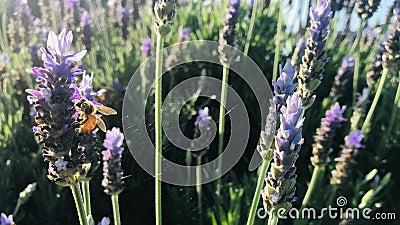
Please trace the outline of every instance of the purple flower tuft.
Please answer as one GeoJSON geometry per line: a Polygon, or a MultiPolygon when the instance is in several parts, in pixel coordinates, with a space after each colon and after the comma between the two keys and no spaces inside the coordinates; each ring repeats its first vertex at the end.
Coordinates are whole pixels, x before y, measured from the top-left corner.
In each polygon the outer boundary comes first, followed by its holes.
{"type": "Polygon", "coordinates": [[[331,145],[332,145],[332,141],[336,133],[336,131],[346,119],[343,117],[343,113],[347,107],[345,106],[340,107],[339,103],[335,103],[331,110],[326,110],[326,117],[321,120],[321,126],[317,130],[316,134],[314,137],[314,144],[311,146],[313,147],[311,161],[314,166],[321,166],[325,165],[330,162],[329,154],[332,152],[331,145]]]}
{"type": "Polygon", "coordinates": [[[353,168],[356,163],[355,159],[358,153],[358,150],[364,146],[360,143],[364,137],[359,130],[356,131],[352,132],[347,136],[345,138],[345,145],[342,146],[342,152],[340,157],[335,159],[336,163],[335,168],[336,169],[331,172],[332,176],[330,182],[332,185],[339,186],[345,184],[352,173],[353,168]]]}
{"type": "Polygon", "coordinates": [[[3,213],[1,213],[0,224],[1,225],[14,225],[15,223],[13,221],[13,216],[11,215],[7,216],[3,213]]]}
{"type": "Polygon", "coordinates": [[[110,218],[106,217],[101,218],[103,219],[96,225],[110,225],[111,221],[110,222],[110,218]]]}
{"type": "Polygon", "coordinates": [[[6,53],[1,53],[0,56],[0,62],[5,66],[8,64],[9,60],[8,54],[6,53]]]}
{"type": "Polygon", "coordinates": [[[151,41],[151,39],[149,38],[147,38],[142,41],[142,43],[141,50],[144,57],[148,57],[149,56],[151,51],[153,48],[151,41]]]}
{"type": "Polygon", "coordinates": [[[111,128],[113,129],[106,132],[106,138],[103,145],[107,149],[104,151],[102,151],[103,159],[103,172],[104,178],[101,185],[105,188],[105,193],[112,195],[117,195],[122,192],[124,183],[122,179],[123,172],[121,168],[121,163],[122,153],[124,149],[121,147],[123,143],[124,137],[119,128],[111,128]]]}

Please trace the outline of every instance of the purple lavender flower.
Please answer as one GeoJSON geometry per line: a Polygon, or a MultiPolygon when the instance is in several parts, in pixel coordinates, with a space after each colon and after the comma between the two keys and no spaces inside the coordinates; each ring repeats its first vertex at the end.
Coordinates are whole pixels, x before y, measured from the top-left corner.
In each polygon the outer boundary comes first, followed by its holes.
{"type": "Polygon", "coordinates": [[[181,28],[179,32],[178,43],[190,41],[190,29],[188,28],[181,28]]]}
{"type": "Polygon", "coordinates": [[[90,179],[90,175],[97,169],[99,162],[99,150],[97,137],[92,133],[85,135],[78,134],[76,129],[79,125],[77,121],[77,111],[74,105],[77,90],[76,83],[78,76],[85,74],[83,70],[75,68],[78,61],[85,55],[86,51],[82,51],[77,53],[69,50],[73,38],[71,32],[66,33],[65,28],[58,36],[51,31],[48,36],[47,49],[41,48],[42,58],[44,64],[44,68],[34,67],[28,70],[35,77],[40,89],[36,90],[29,89],[25,91],[29,94],[27,98],[29,102],[34,108],[33,115],[36,124],[33,128],[35,135],[39,137],[39,142],[44,145],[42,152],[45,160],[49,165],[49,179],[60,185],[67,186],[79,181],[90,179]]]}
{"type": "Polygon", "coordinates": [[[96,225],[110,225],[111,221],[110,222],[110,218],[106,217],[101,218],[103,219],[96,225]]]}
{"type": "Polygon", "coordinates": [[[0,224],[1,225],[15,225],[15,223],[13,221],[13,217],[14,216],[10,215],[8,217],[3,213],[1,213],[0,224]]]}
{"type": "Polygon", "coordinates": [[[226,16],[224,21],[223,22],[224,26],[220,33],[220,35],[219,42],[223,44],[219,46],[220,59],[222,63],[226,64],[233,60],[236,56],[232,56],[230,52],[228,50],[225,45],[229,45],[235,47],[237,47],[237,41],[236,26],[238,22],[240,13],[240,5],[241,1],[239,0],[229,0],[228,3],[229,6],[226,12],[226,16]]]}
{"type": "Polygon", "coordinates": [[[293,80],[296,74],[296,72],[292,66],[290,61],[288,59],[284,67],[280,66],[280,75],[277,81],[272,81],[272,82],[274,89],[274,103],[278,105],[284,105],[286,101],[289,96],[293,94],[296,87],[297,87],[297,83],[293,83],[293,80]]]}
{"type": "Polygon", "coordinates": [[[4,67],[8,65],[9,61],[9,57],[8,54],[3,52],[3,53],[0,54],[0,61],[4,67]]]}
{"type": "Polygon", "coordinates": [[[80,6],[80,1],[78,0],[65,0],[64,3],[65,7],[68,8],[74,8],[76,6],[80,6]]]}
{"type": "Polygon", "coordinates": [[[108,150],[102,151],[103,159],[103,172],[104,178],[101,185],[105,188],[105,193],[112,195],[117,195],[122,192],[124,183],[122,179],[123,173],[121,166],[122,151],[125,149],[121,147],[123,143],[124,137],[119,128],[111,128],[113,129],[106,132],[106,138],[103,145],[108,150]]]}
{"type": "Polygon", "coordinates": [[[142,45],[141,48],[142,54],[144,57],[148,57],[149,56],[151,51],[153,48],[151,41],[151,39],[149,38],[147,38],[142,41],[142,45]]]}
{"type": "Polygon", "coordinates": [[[324,75],[324,67],[328,59],[327,60],[325,45],[326,39],[329,32],[328,27],[330,23],[331,15],[331,8],[329,0],[319,0],[316,8],[310,10],[310,26],[308,29],[309,37],[307,40],[305,53],[302,59],[302,63],[300,66],[300,71],[297,77],[299,82],[298,91],[303,100],[303,102],[305,109],[309,108],[313,103],[315,98],[314,93],[319,86],[324,75]]]}
{"type": "Polygon", "coordinates": [[[93,87],[92,83],[93,79],[93,74],[91,75],[84,74],[83,73],[81,82],[79,86],[79,87],[75,93],[74,96],[75,99],[79,99],[84,98],[92,102],[94,105],[101,106],[102,104],[95,101],[95,97],[101,96],[105,91],[106,93],[106,89],[100,89],[99,91],[95,92],[93,92],[93,87]]]}
{"type": "Polygon", "coordinates": [[[280,124],[275,140],[275,144],[273,162],[266,178],[266,186],[262,194],[265,210],[271,215],[273,211],[283,208],[287,210],[290,209],[295,191],[296,176],[295,171],[296,171],[295,162],[298,157],[298,153],[303,142],[302,133],[302,129],[304,118],[300,118],[303,111],[302,100],[298,93],[293,94],[286,99],[286,104],[281,107],[280,124]]]}
{"type": "Polygon", "coordinates": [[[361,142],[364,137],[359,130],[352,132],[347,136],[345,138],[345,143],[342,147],[342,152],[340,157],[335,159],[336,163],[335,168],[336,169],[331,172],[332,176],[330,182],[333,185],[337,186],[341,186],[345,184],[352,173],[352,170],[356,163],[355,158],[358,154],[359,149],[363,148],[361,142]]]}
{"type": "Polygon", "coordinates": [[[206,107],[203,109],[199,109],[198,113],[198,117],[197,115],[194,125],[200,129],[201,130],[207,127],[209,122],[212,120],[211,116],[209,114],[209,109],[210,108],[206,107]]]}
{"type": "Polygon", "coordinates": [[[83,37],[81,38],[84,40],[82,40],[87,50],[90,51],[92,42],[93,34],[92,30],[93,24],[92,18],[88,12],[86,11],[84,11],[82,17],[80,25],[82,32],[83,37]]]}
{"type": "Polygon", "coordinates": [[[346,85],[352,73],[351,73],[355,63],[354,59],[347,54],[344,58],[341,66],[338,71],[337,75],[335,76],[335,80],[330,92],[329,96],[335,100],[335,101],[341,97],[345,89],[345,85],[346,85]]]}
{"type": "Polygon", "coordinates": [[[346,119],[343,117],[343,113],[347,107],[345,106],[340,107],[339,103],[336,103],[331,110],[326,110],[326,117],[321,120],[321,126],[317,130],[316,134],[314,137],[314,144],[311,146],[313,147],[311,161],[314,166],[323,166],[330,162],[329,154],[332,152],[331,144],[334,137],[336,133],[336,131],[346,119]]]}
{"type": "Polygon", "coordinates": [[[32,63],[33,68],[34,67],[39,67],[42,63],[41,58],[39,56],[39,49],[35,44],[31,43],[29,43],[30,54],[32,63]]]}

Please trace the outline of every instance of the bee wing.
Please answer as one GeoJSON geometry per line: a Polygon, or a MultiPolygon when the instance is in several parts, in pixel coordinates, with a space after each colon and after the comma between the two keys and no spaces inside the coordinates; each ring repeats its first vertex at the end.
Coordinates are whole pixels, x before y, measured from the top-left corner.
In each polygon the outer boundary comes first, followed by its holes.
{"type": "Polygon", "coordinates": [[[117,111],[109,107],[103,106],[98,106],[97,109],[98,112],[104,115],[113,115],[117,114],[117,111]]]}
{"type": "Polygon", "coordinates": [[[96,118],[96,123],[99,128],[104,132],[106,132],[106,126],[104,122],[101,118],[97,117],[96,118]]]}

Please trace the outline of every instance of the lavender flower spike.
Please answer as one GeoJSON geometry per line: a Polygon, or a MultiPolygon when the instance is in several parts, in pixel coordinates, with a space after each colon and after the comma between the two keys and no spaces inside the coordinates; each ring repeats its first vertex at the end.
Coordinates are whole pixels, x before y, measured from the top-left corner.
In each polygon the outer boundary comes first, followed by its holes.
{"type": "Polygon", "coordinates": [[[64,29],[58,36],[52,32],[49,33],[47,43],[47,50],[41,47],[42,59],[45,68],[35,67],[28,70],[36,79],[39,84],[39,89],[35,90],[29,89],[25,91],[30,95],[27,98],[34,110],[33,116],[36,124],[33,128],[35,135],[39,137],[39,143],[44,144],[42,152],[44,159],[49,164],[48,173],[48,178],[59,185],[67,186],[90,178],[90,174],[96,170],[96,166],[99,162],[97,139],[95,134],[79,135],[75,129],[80,125],[77,121],[77,110],[74,105],[78,90],[76,83],[79,76],[84,74],[83,70],[75,68],[78,61],[85,55],[86,51],[82,51],[77,53],[69,50],[73,38],[71,32],[68,32],[64,29]]]}
{"type": "Polygon", "coordinates": [[[357,156],[358,152],[363,146],[361,142],[364,137],[359,130],[352,132],[347,136],[345,138],[345,144],[342,148],[342,152],[340,157],[335,159],[336,163],[335,170],[331,171],[332,175],[330,182],[332,185],[339,186],[344,185],[347,181],[349,177],[352,172],[352,168],[356,165],[355,157],[357,156]]]}
{"type": "Polygon", "coordinates": [[[274,158],[267,176],[265,180],[267,184],[261,194],[264,201],[264,209],[271,215],[276,210],[283,208],[289,211],[295,192],[296,177],[295,170],[296,172],[295,161],[297,160],[299,151],[303,142],[302,133],[302,129],[304,118],[300,118],[303,110],[302,100],[298,93],[294,93],[293,95],[288,97],[285,105],[281,106],[280,125],[275,138],[274,158]]]}
{"type": "Polygon", "coordinates": [[[343,113],[347,107],[345,106],[340,107],[339,103],[336,103],[331,110],[326,110],[326,117],[321,120],[321,126],[317,130],[316,134],[314,137],[314,144],[312,145],[313,149],[312,151],[313,155],[311,158],[311,161],[314,166],[323,166],[330,162],[329,154],[332,152],[331,146],[333,137],[335,136],[337,130],[346,119],[343,117],[343,113]]]}
{"type": "Polygon", "coordinates": [[[369,103],[368,94],[369,94],[369,90],[368,88],[364,88],[361,93],[358,94],[358,96],[356,104],[353,109],[353,113],[351,118],[350,119],[352,131],[359,127],[360,123],[360,121],[363,121],[366,114],[367,107],[369,103]]]}
{"type": "Polygon", "coordinates": [[[121,166],[122,151],[125,149],[121,147],[123,143],[124,137],[119,128],[114,128],[110,131],[109,129],[106,133],[106,137],[103,146],[108,150],[102,151],[103,159],[103,172],[104,178],[101,185],[105,188],[105,193],[111,195],[117,195],[122,192],[124,183],[122,179],[123,173],[121,166]]]}
{"type": "Polygon", "coordinates": [[[393,10],[394,17],[393,24],[392,22],[391,27],[389,35],[387,39],[383,44],[385,49],[382,55],[383,65],[383,67],[389,68],[391,74],[396,74],[399,72],[400,68],[400,3],[397,3],[396,7],[398,7],[393,10]]]}
{"type": "Polygon", "coordinates": [[[10,215],[8,217],[3,213],[1,213],[0,224],[1,225],[15,225],[15,223],[13,221],[13,217],[14,216],[10,215]]]}
{"type": "Polygon", "coordinates": [[[339,99],[344,91],[345,85],[346,85],[348,81],[355,63],[354,59],[347,54],[344,58],[341,66],[336,76],[335,75],[335,80],[330,92],[329,96],[332,98],[339,99]]]}
{"type": "Polygon", "coordinates": [[[220,45],[218,50],[219,50],[220,55],[221,59],[221,63],[225,64],[230,62],[231,61],[235,58],[228,50],[225,45],[234,46],[232,47],[237,47],[237,41],[236,26],[238,22],[240,13],[240,7],[241,1],[239,0],[229,0],[228,3],[229,6],[226,12],[226,17],[224,21],[223,22],[224,26],[220,34],[219,43],[226,44],[224,45],[220,45]]]}
{"type": "Polygon", "coordinates": [[[141,50],[142,54],[146,59],[149,55],[150,57],[150,53],[153,48],[151,41],[151,39],[149,38],[147,38],[143,40],[142,43],[141,50]]]}
{"type": "Polygon", "coordinates": [[[319,86],[324,75],[324,67],[328,59],[327,60],[325,45],[326,39],[329,32],[328,27],[330,23],[331,15],[331,11],[330,0],[319,0],[316,8],[310,10],[310,27],[307,29],[310,36],[307,40],[305,53],[302,59],[302,63],[300,66],[300,71],[298,77],[299,86],[298,87],[298,91],[303,101],[304,108],[307,109],[312,105],[315,99],[314,92],[319,86]]]}
{"type": "Polygon", "coordinates": [[[380,0],[358,0],[357,3],[357,11],[360,18],[364,20],[369,19],[378,8],[379,4],[380,4],[380,0]]]}

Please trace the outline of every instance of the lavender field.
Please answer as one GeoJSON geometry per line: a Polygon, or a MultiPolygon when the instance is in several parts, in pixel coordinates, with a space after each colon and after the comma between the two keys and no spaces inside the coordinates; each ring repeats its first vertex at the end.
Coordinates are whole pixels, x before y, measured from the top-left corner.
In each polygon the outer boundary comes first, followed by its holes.
{"type": "Polygon", "coordinates": [[[0,0],[0,225],[78,224],[83,225],[162,225],[262,225],[293,224],[297,225],[400,224],[400,74],[400,0],[234,0],[220,1],[204,0],[0,0]]]}

